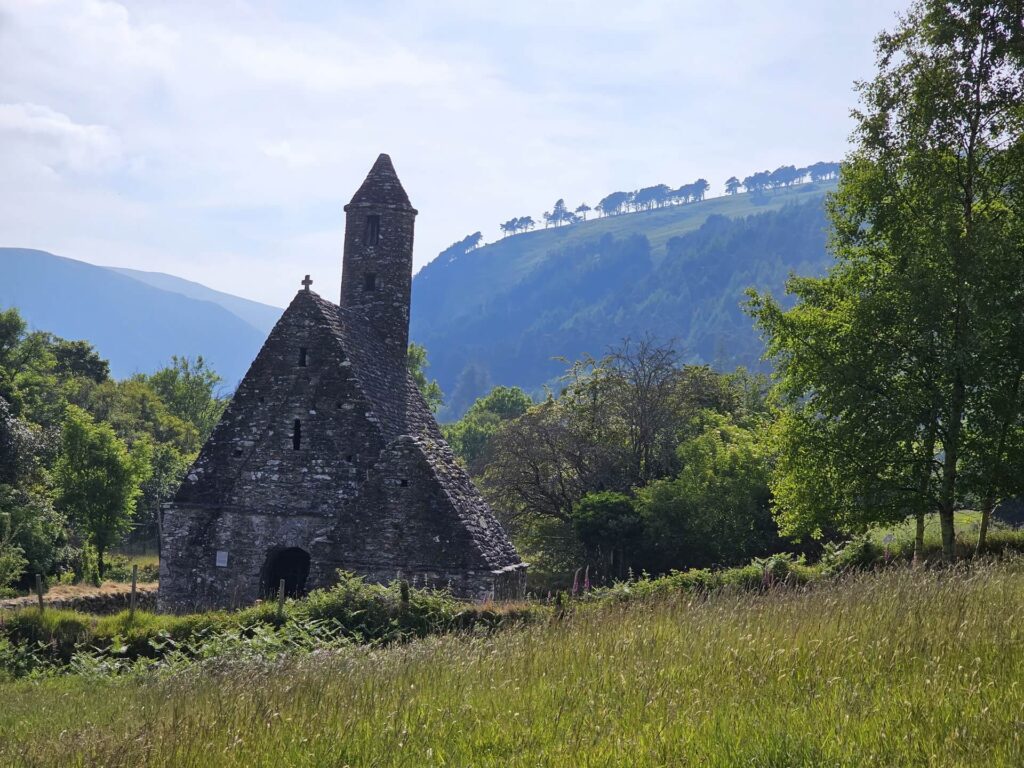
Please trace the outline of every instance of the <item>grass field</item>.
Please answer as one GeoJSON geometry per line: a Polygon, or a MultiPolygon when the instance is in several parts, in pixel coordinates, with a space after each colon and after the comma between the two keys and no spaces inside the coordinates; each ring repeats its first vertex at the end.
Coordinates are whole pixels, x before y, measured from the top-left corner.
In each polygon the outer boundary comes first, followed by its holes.
{"type": "Polygon", "coordinates": [[[116,680],[73,677],[0,685],[0,765],[209,766],[958,766],[1018,766],[1024,763],[1024,559],[957,572],[894,569],[766,595],[722,593],[710,598],[678,596],[585,608],[564,619],[488,635],[435,637],[385,649],[351,648],[265,664],[216,659],[168,677],[133,676],[116,680]]]}

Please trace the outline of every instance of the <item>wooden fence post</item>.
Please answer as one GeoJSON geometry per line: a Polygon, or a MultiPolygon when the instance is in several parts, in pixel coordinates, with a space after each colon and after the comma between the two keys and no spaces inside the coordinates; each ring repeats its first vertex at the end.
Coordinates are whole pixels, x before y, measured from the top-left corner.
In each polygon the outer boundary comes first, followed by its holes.
{"type": "Polygon", "coordinates": [[[138,570],[138,565],[134,563],[132,567],[131,588],[129,610],[130,617],[133,618],[134,616],[136,605],[136,594],[138,570]]]}
{"type": "Polygon", "coordinates": [[[277,613],[279,621],[283,616],[283,612],[286,592],[286,579],[281,579],[279,583],[277,613]]]}
{"type": "Polygon", "coordinates": [[[40,613],[43,613],[44,609],[44,603],[42,581],[41,574],[36,573],[35,580],[38,602],[40,613]]]}

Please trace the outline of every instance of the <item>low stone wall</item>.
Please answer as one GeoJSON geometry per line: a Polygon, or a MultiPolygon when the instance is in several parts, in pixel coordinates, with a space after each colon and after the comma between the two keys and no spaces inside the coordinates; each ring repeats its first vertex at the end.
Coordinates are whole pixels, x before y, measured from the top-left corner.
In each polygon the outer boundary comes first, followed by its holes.
{"type": "MultiPolygon", "coordinates": [[[[128,609],[130,602],[130,588],[124,590],[112,591],[108,590],[100,592],[66,596],[49,596],[44,594],[45,608],[70,610],[103,615],[117,613],[128,609]]],[[[157,607],[157,584],[143,584],[138,586],[136,596],[136,608],[140,610],[155,611],[157,607]]],[[[0,610],[37,607],[38,599],[35,595],[27,597],[3,601],[0,605],[0,610]]]]}

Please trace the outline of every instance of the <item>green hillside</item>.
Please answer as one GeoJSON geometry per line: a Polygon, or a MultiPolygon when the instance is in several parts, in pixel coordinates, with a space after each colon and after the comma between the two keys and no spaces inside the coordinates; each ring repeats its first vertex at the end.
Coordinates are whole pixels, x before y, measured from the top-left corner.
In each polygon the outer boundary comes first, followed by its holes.
{"type": "Polygon", "coordinates": [[[789,272],[818,273],[826,268],[826,225],[822,202],[832,183],[805,184],[768,193],[746,194],[613,216],[511,236],[468,252],[445,252],[415,275],[411,337],[429,348],[433,374],[449,396],[448,418],[455,416],[490,384],[518,385],[536,391],[563,368],[553,357],[597,354],[626,335],[652,334],[678,340],[688,360],[728,366],[758,366],[761,346],[740,306],[745,288],[752,286],[779,292],[789,272]]]}

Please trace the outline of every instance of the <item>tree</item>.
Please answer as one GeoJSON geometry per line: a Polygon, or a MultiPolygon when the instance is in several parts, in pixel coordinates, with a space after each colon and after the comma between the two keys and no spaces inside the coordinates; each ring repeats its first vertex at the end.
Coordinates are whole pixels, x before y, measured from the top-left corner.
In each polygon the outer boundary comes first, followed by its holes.
{"type": "Polygon", "coordinates": [[[74,406],[69,406],[61,443],[61,452],[54,471],[58,494],[58,504],[85,539],[96,550],[100,577],[104,576],[106,552],[121,540],[130,528],[140,484],[148,475],[149,457],[141,447],[131,454],[109,425],[95,422],[86,412],[74,406]]]}
{"type": "Polygon", "coordinates": [[[96,383],[100,383],[109,379],[109,363],[100,357],[91,344],[86,341],[70,341],[47,334],[48,338],[56,360],[56,372],[58,376],[73,377],[83,377],[96,383]]]}
{"type": "Polygon", "coordinates": [[[22,550],[15,540],[16,531],[11,522],[10,515],[5,512],[0,512],[0,590],[8,586],[23,573],[27,563],[22,550]]]}
{"type": "Polygon", "coordinates": [[[759,193],[769,188],[771,172],[767,171],[763,171],[752,174],[743,179],[742,185],[748,192],[759,193]]]}
{"type": "Polygon", "coordinates": [[[432,412],[436,413],[443,404],[443,394],[439,384],[436,380],[428,380],[425,372],[429,365],[426,347],[410,341],[407,352],[407,367],[409,372],[432,412]]]}
{"type": "Polygon", "coordinates": [[[530,397],[518,387],[497,386],[486,395],[477,399],[461,419],[454,423],[443,427],[445,437],[455,453],[465,464],[471,475],[481,474],[491,441],[503,422],[522,416],[533,403],[530,397]]]}
{"type": "Polygon", "coordinates": [[[614,215],[622,212],[622,208],[630,200],[630,194],[626,192],[613,192],[602,199],[596,208],[604,215],[614,215]]]}
{"type": "Polygon", "coordinates": [[[917,515],[919,547],[925,511],[939,513],[945,560],[955,559],[954,509],[979,487],[996,497],[1016,489],[1022,468],[1000,434],[1016,435],[1022,418],[1019,394],[1022,233],[1024,170],[1024,49],[1021,45],[1022,8],[1019,2],[918,0],[893,32],[878,37],[878,74],[858,87],[862,106],[855,113],[857,146],[844,164],[837,192],[829,204],[836,264],[827,278],[794,280],[789,286],[798,303],[789,312],[760,296],[752,304],[778,366],[784,413],[779,432],[781,456],[773,487],[783,522],[807,529],[829,516],[851,527],[904,514],[917,515]]]}
{"type": "Polygon", "coordinates": [[[586,221],[586,214],[593,209],[584,202],[579,205],[575,210],[575,213],[581,216],[584,221],[586,221]]]}
{"type": "Polygon", "coordinates": [[[838,176],[841,164],[832,162],[821,162],[817,162],[809,166],[804,170],[813,183],[834,178],[838,176]]]}
{"type": "Polygon", "coordinates": [[[665,204],[672,190],[666,184],[660,184],[654,186],[641,189],[636,192],[633,198],[633,201],[637,209],[647,210],[653,207],[660,207],[665,204]]]}
{"type": "Polygon", "coordinates": [[[731,176],[725,183],[725,188],[728,195],[736,195],[740,187],[742,186],[739,180],[735,176],[731,176]]]}
{"type": "Polygon", "coordinates": [[[675,425],[675,400],[679,378],[678,357],[672,343],[660,343],[651,335],[638,340],[624,339],[618,346],[612,349],[603,364],[603,368],[618,394],[617,401],[620,407],[630,456],[631,473],[637,484],[643,484],[664,473],[671,465],[671,434],[675,425]]]}
{"type": "Polygon", "coordinates": [[[451,261],[461,256],[478,247],[482,240],[482,233],[478,231],[467,236],[461,240],[454,243],[441,252],[437,258],[443,261],[451,261]]]}
{"type": "Polygon", "coordinates": [[[803,175],[792,165],[781,166],[774,171],[769,175],[769,185],[774,188],[791,186],[796,183],[803,175]]]}
{"type": "Polygon", "coordinates": [[[555,226],[559,226],[567,220],[569,214],[564,199],[558,199],[553,206],[550,217],[551,221],[555,226]]]}
{"type": "Polygon", "coordinates": [[[636,548],[643,532],[642,520],[630,496],[614,491],[588,493],[572,509],[572,522],[578,537],[583,545],[588,562],[596,565],[595,575],[606,580],[625,577],[636,548]]]}
{"type": "Polygon", "coordinates": [[[726,416],[704,412],[702,429],[696,436],[680,444],[677,450],[681,469],[676,477],[657,480],[638,490],[637,508],[642,519],[649,548],[649,564],[658,569],[713,566],[738,563],[765,552],[779,539],[769,511],[768,464],[755,430],[743,429],[726,416]]]}
{"type": "Polygon", "coordinates": [[[137,379],[149,384],[165,404],[171,414],[192,424],[198,429],[202,440],[209,436],[226,408],[228,400],[218,396],[217,389],[222,380],[220,376],[207,366],[201,355],[193,362],[187,357],[173,356],[171,365],[151,375],[137,375],[137,379]]]}

